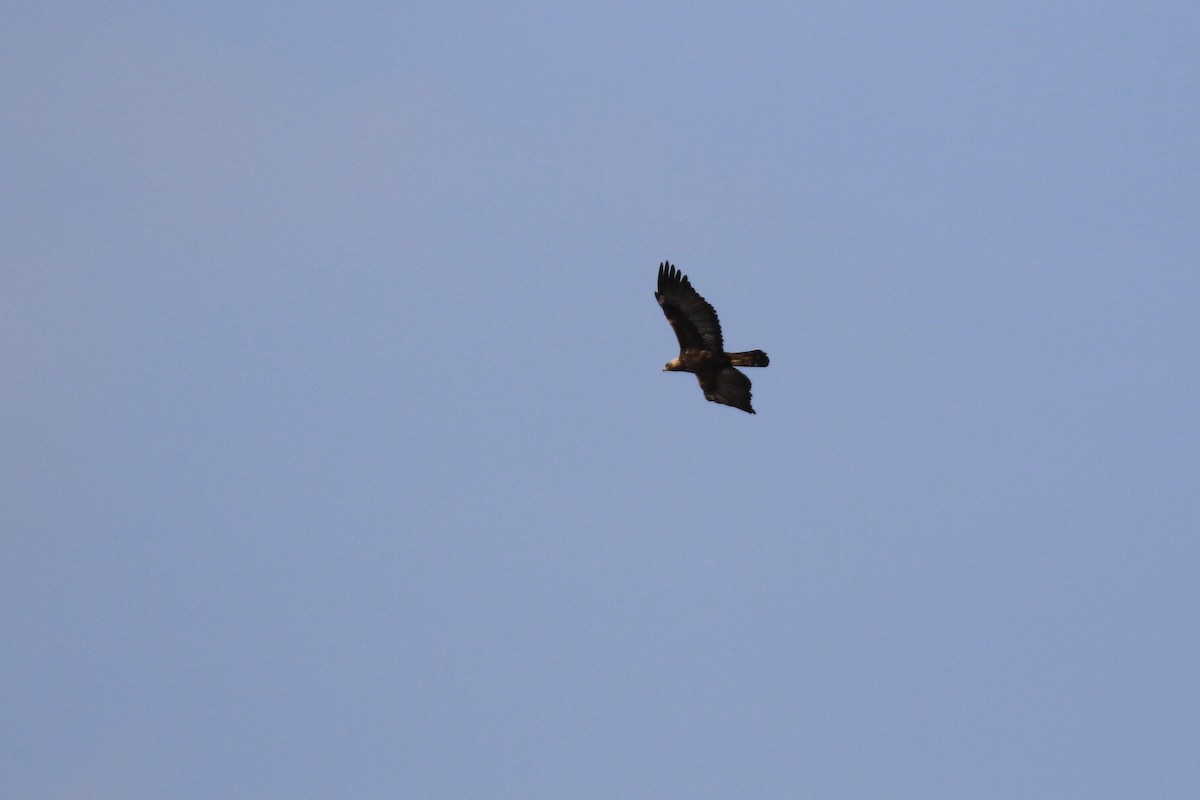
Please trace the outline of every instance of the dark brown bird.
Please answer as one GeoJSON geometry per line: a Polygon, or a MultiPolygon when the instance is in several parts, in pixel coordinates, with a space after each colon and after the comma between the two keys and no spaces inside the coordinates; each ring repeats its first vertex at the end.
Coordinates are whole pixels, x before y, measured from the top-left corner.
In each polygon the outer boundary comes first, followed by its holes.
{"type": "Polygon", "coordinates": [[[770,363],[767,354],[761,350],[731,353],[725,352],[719,320],[713,307],[694,290],[686,276],[666,261],[659,266],[656,298],[679,341],[680,355],[666,364],[663,371],[683,371],[695,374],[707,400],[731,406],[755,414],[751,404],[751,380],[734,367],[765,367],[770,363]]]}

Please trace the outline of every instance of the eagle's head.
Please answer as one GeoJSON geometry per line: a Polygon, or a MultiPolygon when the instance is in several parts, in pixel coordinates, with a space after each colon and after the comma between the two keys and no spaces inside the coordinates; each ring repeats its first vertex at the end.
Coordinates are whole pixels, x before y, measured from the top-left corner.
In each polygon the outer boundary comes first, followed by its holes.
{"type": "Polygon", "coordinates": [[[663,371],[679,371],[681,367],[680,361],[681,360],[677,357],[664,364],[663,371]]]}

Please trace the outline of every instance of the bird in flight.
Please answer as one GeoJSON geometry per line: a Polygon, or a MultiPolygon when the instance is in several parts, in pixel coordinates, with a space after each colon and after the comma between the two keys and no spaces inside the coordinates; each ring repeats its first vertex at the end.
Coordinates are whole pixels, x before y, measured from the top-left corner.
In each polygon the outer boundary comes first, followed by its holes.
{"type": "Polygon", "coordinates": [[[694,290],[686,276],[668,262],[662,262],[659,268],[656,298],[679,341],[680,354],[665,365],[663,371],[683,371],[695,374],[707,400],[731,406],[755,414],[751,404],[751,380],[734,367],[766,367],[770,360],[763,350],[729,353],[725,352],[719,320],[713,307],[694,290]]]}

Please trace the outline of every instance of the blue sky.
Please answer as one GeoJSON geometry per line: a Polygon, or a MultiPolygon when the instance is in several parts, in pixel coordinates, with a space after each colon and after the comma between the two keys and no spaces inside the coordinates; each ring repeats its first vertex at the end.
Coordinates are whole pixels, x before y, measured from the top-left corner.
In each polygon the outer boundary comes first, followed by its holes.
{"type": "Polygon", "coordinates": [[[1200,14],[1193,4],[420,4],[157,3],[13,4],[0,13],[0,360],[0,634],[3,644],[0,795],[45,798],[729,798],[1187,797],[1200,785],[1200,575],[1200,226],[1200,14]],[[719,311],[731,349],[765,348],[772,366],[753,371],[756,417],[705,401],[691,376],[661,373],[676,343],[651,294],[659,261],[675,262],[719,311]]]}

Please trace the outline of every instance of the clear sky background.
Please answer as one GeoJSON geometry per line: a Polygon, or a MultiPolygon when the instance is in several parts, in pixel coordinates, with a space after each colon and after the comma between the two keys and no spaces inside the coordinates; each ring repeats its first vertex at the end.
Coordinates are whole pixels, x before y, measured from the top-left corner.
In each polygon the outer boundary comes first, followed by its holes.
{"type": "Polygon", "coordinates": [[[513,3],[8,3],[0,14],[0,636],[0,796],[28,798],[1195,798],[1200,780],[1200,8],[1194,3],[513,3]],[[772,366],[753,372],[756,417],[705,401],[693,378],[659,371],[678,347],[651,294],[659,261],[674,261],[717,308],[731,349],[765,348],[772,366]]]}

